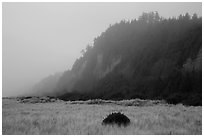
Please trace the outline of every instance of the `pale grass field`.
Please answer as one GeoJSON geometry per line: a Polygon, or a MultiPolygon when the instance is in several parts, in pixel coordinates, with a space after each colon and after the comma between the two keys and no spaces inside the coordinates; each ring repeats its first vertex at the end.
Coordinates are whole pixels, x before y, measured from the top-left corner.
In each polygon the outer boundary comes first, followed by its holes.
{"type": "Polygon", "coordinates": [[[151,106],[145,106],[141,107],[135,106],[125,106],[110,104],[99,105],[93,104],[72,104],[64,102],[43,103],[31,104],[17,103],[17,101],[13,99],[3,99],[2,105],[2,134],[63,134],[61,135],[70,134],[110,134],[155,134],[202,134],[202,107],[187,107],[180,104],[178,105],[168,105],[162,104],[151,106]],[[125,127],[111,126],[102,126],[101,123],[104,118],[110,113],[115,111],[119,111],[123,113],[128,116],[131,122],[130,126],[125,127]]]}

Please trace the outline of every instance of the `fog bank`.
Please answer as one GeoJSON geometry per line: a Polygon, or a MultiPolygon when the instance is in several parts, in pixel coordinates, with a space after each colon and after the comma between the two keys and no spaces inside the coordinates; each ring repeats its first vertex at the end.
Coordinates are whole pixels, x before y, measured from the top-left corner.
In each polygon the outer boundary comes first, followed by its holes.
{"type": "Polygon", "coordinates": [[[143,12],[154,11],[158,11],[160,15],[166,18],[176,16],[180,14],[184,14],[187,12],[191,15],[196,12],[200,17],[202,13],[201,3],[3,3],[2,18],[3,31],[2,34],[2,63],[3,67],[2,96],[15,96],[30,92],[30,87],[44,78],[57,72],[62,72],[71,68],[76,58],[80,57],[81,55],[80,51],[85,48],[87,44],[92,44],[94,38],[101,34],[108,26],[124,19],[128,20],[137,18],[143,12]]]}

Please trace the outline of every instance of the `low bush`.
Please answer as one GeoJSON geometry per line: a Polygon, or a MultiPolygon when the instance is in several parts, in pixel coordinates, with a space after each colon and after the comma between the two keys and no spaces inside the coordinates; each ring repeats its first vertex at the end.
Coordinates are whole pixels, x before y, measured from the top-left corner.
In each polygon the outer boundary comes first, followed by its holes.
{"type": "Polygon", "coordinates": [[[117,113],[112,113],[107,116],[102,122],[102,125],[112,124],[116,124],[116,125],[120,126],[124,125],[122,126],[126,126],[130,124],[130,121],[128,117],[123,114],[119,112],[117,113]]]}

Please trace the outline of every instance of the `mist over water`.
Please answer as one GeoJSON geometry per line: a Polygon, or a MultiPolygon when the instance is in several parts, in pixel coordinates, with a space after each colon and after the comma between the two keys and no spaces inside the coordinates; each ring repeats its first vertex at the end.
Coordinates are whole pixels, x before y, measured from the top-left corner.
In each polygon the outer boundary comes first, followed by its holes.
{"type": "Polygon", "coordinates": [[[49,75],[53,75],[58,72],[63,72],[71,68],[75,60],[81,56],[81,50],[86,48],[87,44],[92,44],[95,37],[99,36],[103,32],[105,31],[108,26],[124,19],[129,20],[137,18],[144,12],[153,11],[158,11],[161,16],[167,18],[172,16],[176,17],[187,12],[191,15],[196,12],[201,17],[201,3],[3,3],[3,10],[2,19],[3,31],[2,35],[3,45],[2,57],[3,71],[3,96],[16,96],[30,93],[31,87],[49,75]]]}

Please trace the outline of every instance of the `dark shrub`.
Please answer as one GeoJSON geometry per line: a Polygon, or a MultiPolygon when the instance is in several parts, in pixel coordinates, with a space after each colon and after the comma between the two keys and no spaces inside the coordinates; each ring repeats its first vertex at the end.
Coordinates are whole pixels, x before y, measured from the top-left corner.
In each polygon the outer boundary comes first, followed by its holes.
{"type": "Polygon", "coordinates": [[[166,101],[168,102],[166,103],[173,104],[177,104],[181,102],[182,102],[183,98],[182,94],[180,93],[181,94],[177,93],[173,93],[173,94],[168,97],[167,97],[166,101]]]}
{"type": "Polygon", "coordinates": [[[112,113],[107,116],[102,122],[102,125],[113,124],[117,124],[119,126],[124,125],[122,126],[127,126],[130,122],[129,118],[123,114],[122,115],[119,111],[118,113],[112,113]]]}
{"type": "Polygon", "coordinates": [[[200,94],[195,94],[197,93],[193,94],[189,94],[187,100],[186,98],[183,102],[183,104],[190,106],[202,106],[202,95],[200,94]]]}

